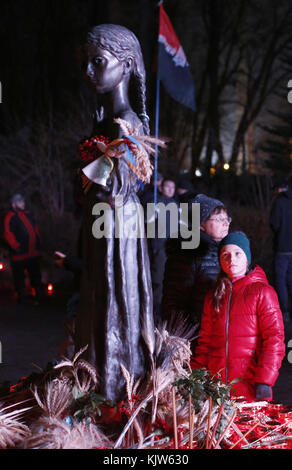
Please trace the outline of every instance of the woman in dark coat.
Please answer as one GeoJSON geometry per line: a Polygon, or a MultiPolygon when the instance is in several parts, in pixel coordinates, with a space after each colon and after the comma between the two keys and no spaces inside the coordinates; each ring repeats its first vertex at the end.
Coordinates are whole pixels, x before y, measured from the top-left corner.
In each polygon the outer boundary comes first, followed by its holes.
{"type": "MultiPolygon", "coordinates": [[[[142,237],[115,237],[115,230],[119,217],[123,217],[123,212],[115,210],[118,196],[124,205],[130,203],[140,203],[136,193],[139,188],[137,179],[124,154],[119,158],[113,158],[114,167],[104,186],[93,184],[86,195],[84,203],[83,250],[83,271],[81,285],[80,309],[76,321],[76,349],[86,346],[85,358],[95,365],[101,377],[101,392],[105,398],[117,402],[124,396],[124,381],[121,371],[121,364],[136,377],[143,375],[147,368],[147,361],[149,352],[145,346],[145,340],[149,345],[154,343],[153,307],[150,271],[146,239],[142,237]],[[92,232],[95,219],[92,211],[95,203],[106,202],[109,208],[108,214],[111,225],[109,236],[99,238],[95,238],[92,232]]],[[[92,28],[84,48],[86,75],[98,95],[101,106],[97,109],[93,135],[106,136],[110,141],[122,136],[123,130],[113,119],[120,118],[124,120],[133,128],[141,126],[137,133],[149,134],[148,119],[145,109],[145,70],[139,42],[134,34],[124,27],[115,25],[102,25],[92,28]],[[129,85],[136,94],[137,101],[136,108],[139,115],[132,109],[128,94],[129,85]]]]}
{"type": "Polygon", "coordinates": [[[221,201],[207,196],[203,194],[199,194],[189,202],[200,204],[200,241],[199,246],[195,249],[182,249],[181,244],[182,240],[178,239],[169,240],[167,247],[167,258],[164,281],[162,307],[163,317],[166,319],[173,315],[181,313],[194,324],[199,324],[203,308],[204,298],[215,282],[220,270],[218,255],[219,242],[228,232],[231,220],[228,216],[226,209],[221,201]]]}

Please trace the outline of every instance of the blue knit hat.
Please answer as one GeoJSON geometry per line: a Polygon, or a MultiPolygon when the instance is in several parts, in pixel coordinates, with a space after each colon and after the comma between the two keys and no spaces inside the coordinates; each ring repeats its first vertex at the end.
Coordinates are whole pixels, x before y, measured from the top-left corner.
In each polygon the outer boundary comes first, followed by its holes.
{"type": "Polygon", "coordinates": [[[20,201],[24,200],[24,197],[20,194],[14,194],[11,199],[11,202],[12,204],[17,202],[20,201]]]}
{"type": "Polygon", "coordinates": [[[195,198],[191,201],[194,203],[199,203],[200,205],[200,224],[204,223],[211,215],[214,210],[218,207],[224,207],[224,205],[221,201],[207,196],[203,194],[199,194],[195,196],[195,198]]]}
{"type": "Polygon", "coordinates": [[[227,245],[232,244],[240,247],[245,253],[248,261],[248,265],[250,265],[251,261],[251,257],[250,242],[246,235],[242,232],[240,231],[236,231],[234,232],[230,232],[227,236],[223,238],[219,245],[219,252],[221,252],[222,248],[227,245]]]}

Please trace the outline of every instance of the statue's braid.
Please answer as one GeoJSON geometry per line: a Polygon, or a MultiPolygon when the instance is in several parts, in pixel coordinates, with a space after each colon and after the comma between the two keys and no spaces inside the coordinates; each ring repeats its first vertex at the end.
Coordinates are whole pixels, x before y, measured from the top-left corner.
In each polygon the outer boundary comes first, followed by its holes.
{"type": "Polygon", "coordinates": [[[140,111],[139,113],[139,117],[142,122],[144,131],[146,135],[150,135],[149,118],[147,114],[146,103],[146,91],[145,76],[140,73],[139,73],[135,75],[135,77],[137,85],[137,103],[139,107],[140,111]]]}

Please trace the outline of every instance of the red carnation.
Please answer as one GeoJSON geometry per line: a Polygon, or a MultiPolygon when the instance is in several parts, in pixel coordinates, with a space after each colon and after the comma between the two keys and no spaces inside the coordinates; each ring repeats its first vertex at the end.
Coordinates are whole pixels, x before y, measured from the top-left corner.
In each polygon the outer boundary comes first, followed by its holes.
{"type": "Polygon", "coordinates": [[[108,145],[110,141],[109,138],[102,136],[93,136],[92,138],[86,139],[80,144],[78,154],[79,158],[81,158],[84,162],[89,163],[90,163],[100,157],[103,153],[97,145],[98,142],[101,142],[107,145],[108,145]]]}

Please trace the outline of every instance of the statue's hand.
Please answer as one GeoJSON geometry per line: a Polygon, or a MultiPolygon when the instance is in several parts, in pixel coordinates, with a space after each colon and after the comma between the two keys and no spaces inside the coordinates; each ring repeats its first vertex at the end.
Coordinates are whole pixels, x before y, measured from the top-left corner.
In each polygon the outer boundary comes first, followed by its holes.
{"type": "Polygon", "coordinates": [[[106,155],[111,158],[120,158],[123,154],[124,152],[123,151],[119,152],[118,151],[117,149],[111,148],[106,151],[106,155]]]}

